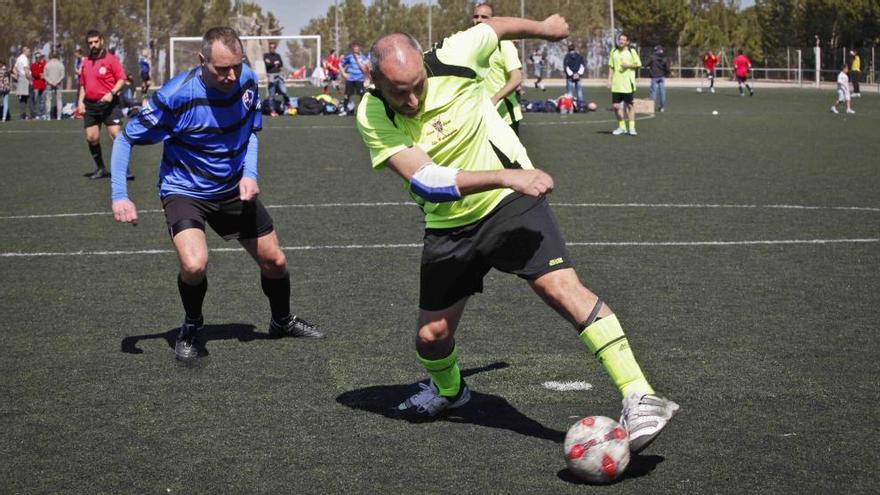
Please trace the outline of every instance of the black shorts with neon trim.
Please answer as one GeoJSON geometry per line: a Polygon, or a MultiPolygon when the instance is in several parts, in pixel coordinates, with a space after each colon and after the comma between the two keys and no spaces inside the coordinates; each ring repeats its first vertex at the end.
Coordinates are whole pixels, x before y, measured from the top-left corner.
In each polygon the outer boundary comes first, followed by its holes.
{"type": "Polygon", "coordinates": [[[526,280],[534,280],[552,271],[573,266],[557,221],[545,198],[535,198],[516,193],[509,195],[485,217],[470,225],[447,229],[426,229],[421,263],[419,308],[435,312],[447,308],[464,298],[483,291],[483,277],[493,268],[503,272],[515,274],[526,280]]]}
{"type": "Polygon", "coordinates": [[[219,235],[225,240],[237,239],[241,240],[261,237],[270,233],[274,230],[272,218],[259,200],[244,202],[237,195],[224,200],[205,200],[177,194],[171,194],[161,199],[169,232],[172,238],[180,232],[190,228],[197,228],[204,231],[206,222],[219,235]]]}
{"type": "Polygon", "coordinates": [[[123,117],[118,97],[114,97],[111,102],[94,101],[84,100],[85,112],[83,118],[84,128],[103,125],[110,126],[121,126],[123,117]]]}
{"type": "Polygon", "coordinates": [[[633,104],[634,98],[634,93],[628,93],[612,92],[612,103],[615,104],[622,102],[629,104],[633,104]]]}

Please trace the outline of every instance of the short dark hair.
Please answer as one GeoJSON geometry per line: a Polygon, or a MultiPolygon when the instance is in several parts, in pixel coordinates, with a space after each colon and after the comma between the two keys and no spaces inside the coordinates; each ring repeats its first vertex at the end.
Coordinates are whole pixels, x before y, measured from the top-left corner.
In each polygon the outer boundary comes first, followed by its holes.
{"type": "Polygon", "coordinates": [[[86,33],[86,41],[90,38],[97,37],[103,39],[104,37],[100,32],[94,29],[90,30],[86,33]]]}
{"type": "Polygon", "coordinates": [[[475,9],[478,7],[485,7],[489,8],[492,16],[494,16],[494,7],[488,2],[481,2],[483,3],[478,3],[474,5],[473,9],[475,9]]]}
{"type": "Polygon", "coordinates": [[[206,62],[211,61],[211,49],[215,41],[219,41],[228,48],[234,50],[236,47],[244,53],[243,45],[236,31],[230,27],[222,26],[210,28],[204,35],[202,41],[202,46],[200,52],[206,62]]]}

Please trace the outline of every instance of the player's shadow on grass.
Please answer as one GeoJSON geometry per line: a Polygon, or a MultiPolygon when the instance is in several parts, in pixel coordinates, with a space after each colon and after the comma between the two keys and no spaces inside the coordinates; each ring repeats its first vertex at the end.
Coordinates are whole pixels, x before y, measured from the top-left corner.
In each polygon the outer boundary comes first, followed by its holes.
{"type": "MultiPolygon", "coordinates": [[[[520,412],[502,397],[478,392],[471,390],[471,400],[465,405],[450,411],[436,420],[457,423],[471,423],[493,428],[507,429],[517,433],[559,443],[563,441],[565,432],[548,428],[520,412]]],[[[388,418],[404,420],[413,423],[424,422],[425,418],[401,414],[396,410],[396,406],[418,390],[418,383],[399,385],[382,385],[367,387],[343,393],[336,397],[337,402],[348,407],[382,415],[388,418]]],[[[472,368],[461,371],[462,376],[466,377],[482,372],[505,368],[509,366],[506,362],[497,362],[483,367],[472,368]]]]}
{"type": "MultiPolygon", "coordinates": [[[[636,455],[631,458],[628,466],[622,477],[611,484],[618,483],[627,479],[633,478],[637,478],[648,475],[661,463],[666,459],[662,456],[652,455],[636,455]]],[[[561,470],[557,473],[557,477],[562,480],[573,484],[594,485],[598,483],[591,483],[576,477],[571,471],[566,468],[561,470]]]]}
{"type": "MultiPolygon", "coordinates": [[[[216,325],[206,325],[197,334],[196,346],[201,356],[208,356],[207,343],[216,340],[230,340],[234,339],[240,342],[248,342],[256,340],[268,340],[273,338],[265,333],[257,332],[255,325],[238,323],[216,325]]],[[[171,349],[174,349],[179,331],[179,326],[162,333],[159,333],[125,337],[121,342],[121,352],[132,354],[140,354],[144,352],[138,345],[141,341],[163,339],[171,349]]]]}

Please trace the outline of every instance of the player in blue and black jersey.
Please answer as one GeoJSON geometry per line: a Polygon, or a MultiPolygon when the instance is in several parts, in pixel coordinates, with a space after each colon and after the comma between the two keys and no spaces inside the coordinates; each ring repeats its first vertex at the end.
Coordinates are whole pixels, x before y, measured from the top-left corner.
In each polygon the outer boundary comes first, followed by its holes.
{"type": "Polygon", "coordinates": [[[203,325],[202,305],[207,289],[206,269],[208,257],[205,223],[226,240],[237,239],[260,266],[262,290],[269,300],[272,316],[269,328],[270,335],[318,338],[325,336],[317,327],[290,313],[290,282],[285,256],[279,245],[271,217],[258,199],[260,191],[257,181],[258,132],[262,126],[257,77],[243,61],[243,47],[235,31],[227,26],[209,29],[204,36],[200,54],[201,66],[175,77],[152,96],[138,115],[130,121],[114,144],[112,159],[112,208],[116,221],[137,224],[137,208],[127,195],[126,175],[132,146],[164,142],[160,172],[159,191],[168,228],[180,261],[178,287],[186,315],[175,348],[177,359],[188,360],[199,356],[195,335],[203,325]]]}

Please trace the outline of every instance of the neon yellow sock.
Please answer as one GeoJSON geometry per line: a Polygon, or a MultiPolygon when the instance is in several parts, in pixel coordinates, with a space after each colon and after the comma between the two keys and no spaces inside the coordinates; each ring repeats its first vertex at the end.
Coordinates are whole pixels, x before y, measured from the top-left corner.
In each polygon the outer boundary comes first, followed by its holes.
{"type": "Polygon", "coordinates": [[[632,120],[629,122],[630,128],[631,130],[635,130],[635,128],[636,124],[634,120],[632,120]]]}
{"type": "Polygon", "coordinates": [[[619,120],[619,128],[624,129],[626,129],[626,121],[624,120],[619,120]]]}
{"type": "Polygon", "coordinates": [[[418,359],[425,368],[442,396],[447,397],[455,397],[459,392],[461,384],[461,376],[459,367],[457,363],[457,358],[459,354],[457,346],[454,346],[452,351],[447,357],[437,360],[430,360],[423,357],[417,353],[418,359]]]}
{"type": "Polygon", "coordinates": [[[627,397],[634,392],[642,394],[654,392],[641,370],[631,350],[622,328],[616,316],[612,315],[596,321],[584,329],[580,335],[582,341],[599,360],[612,380],[619,389],[623,396],[627,397]]]}

